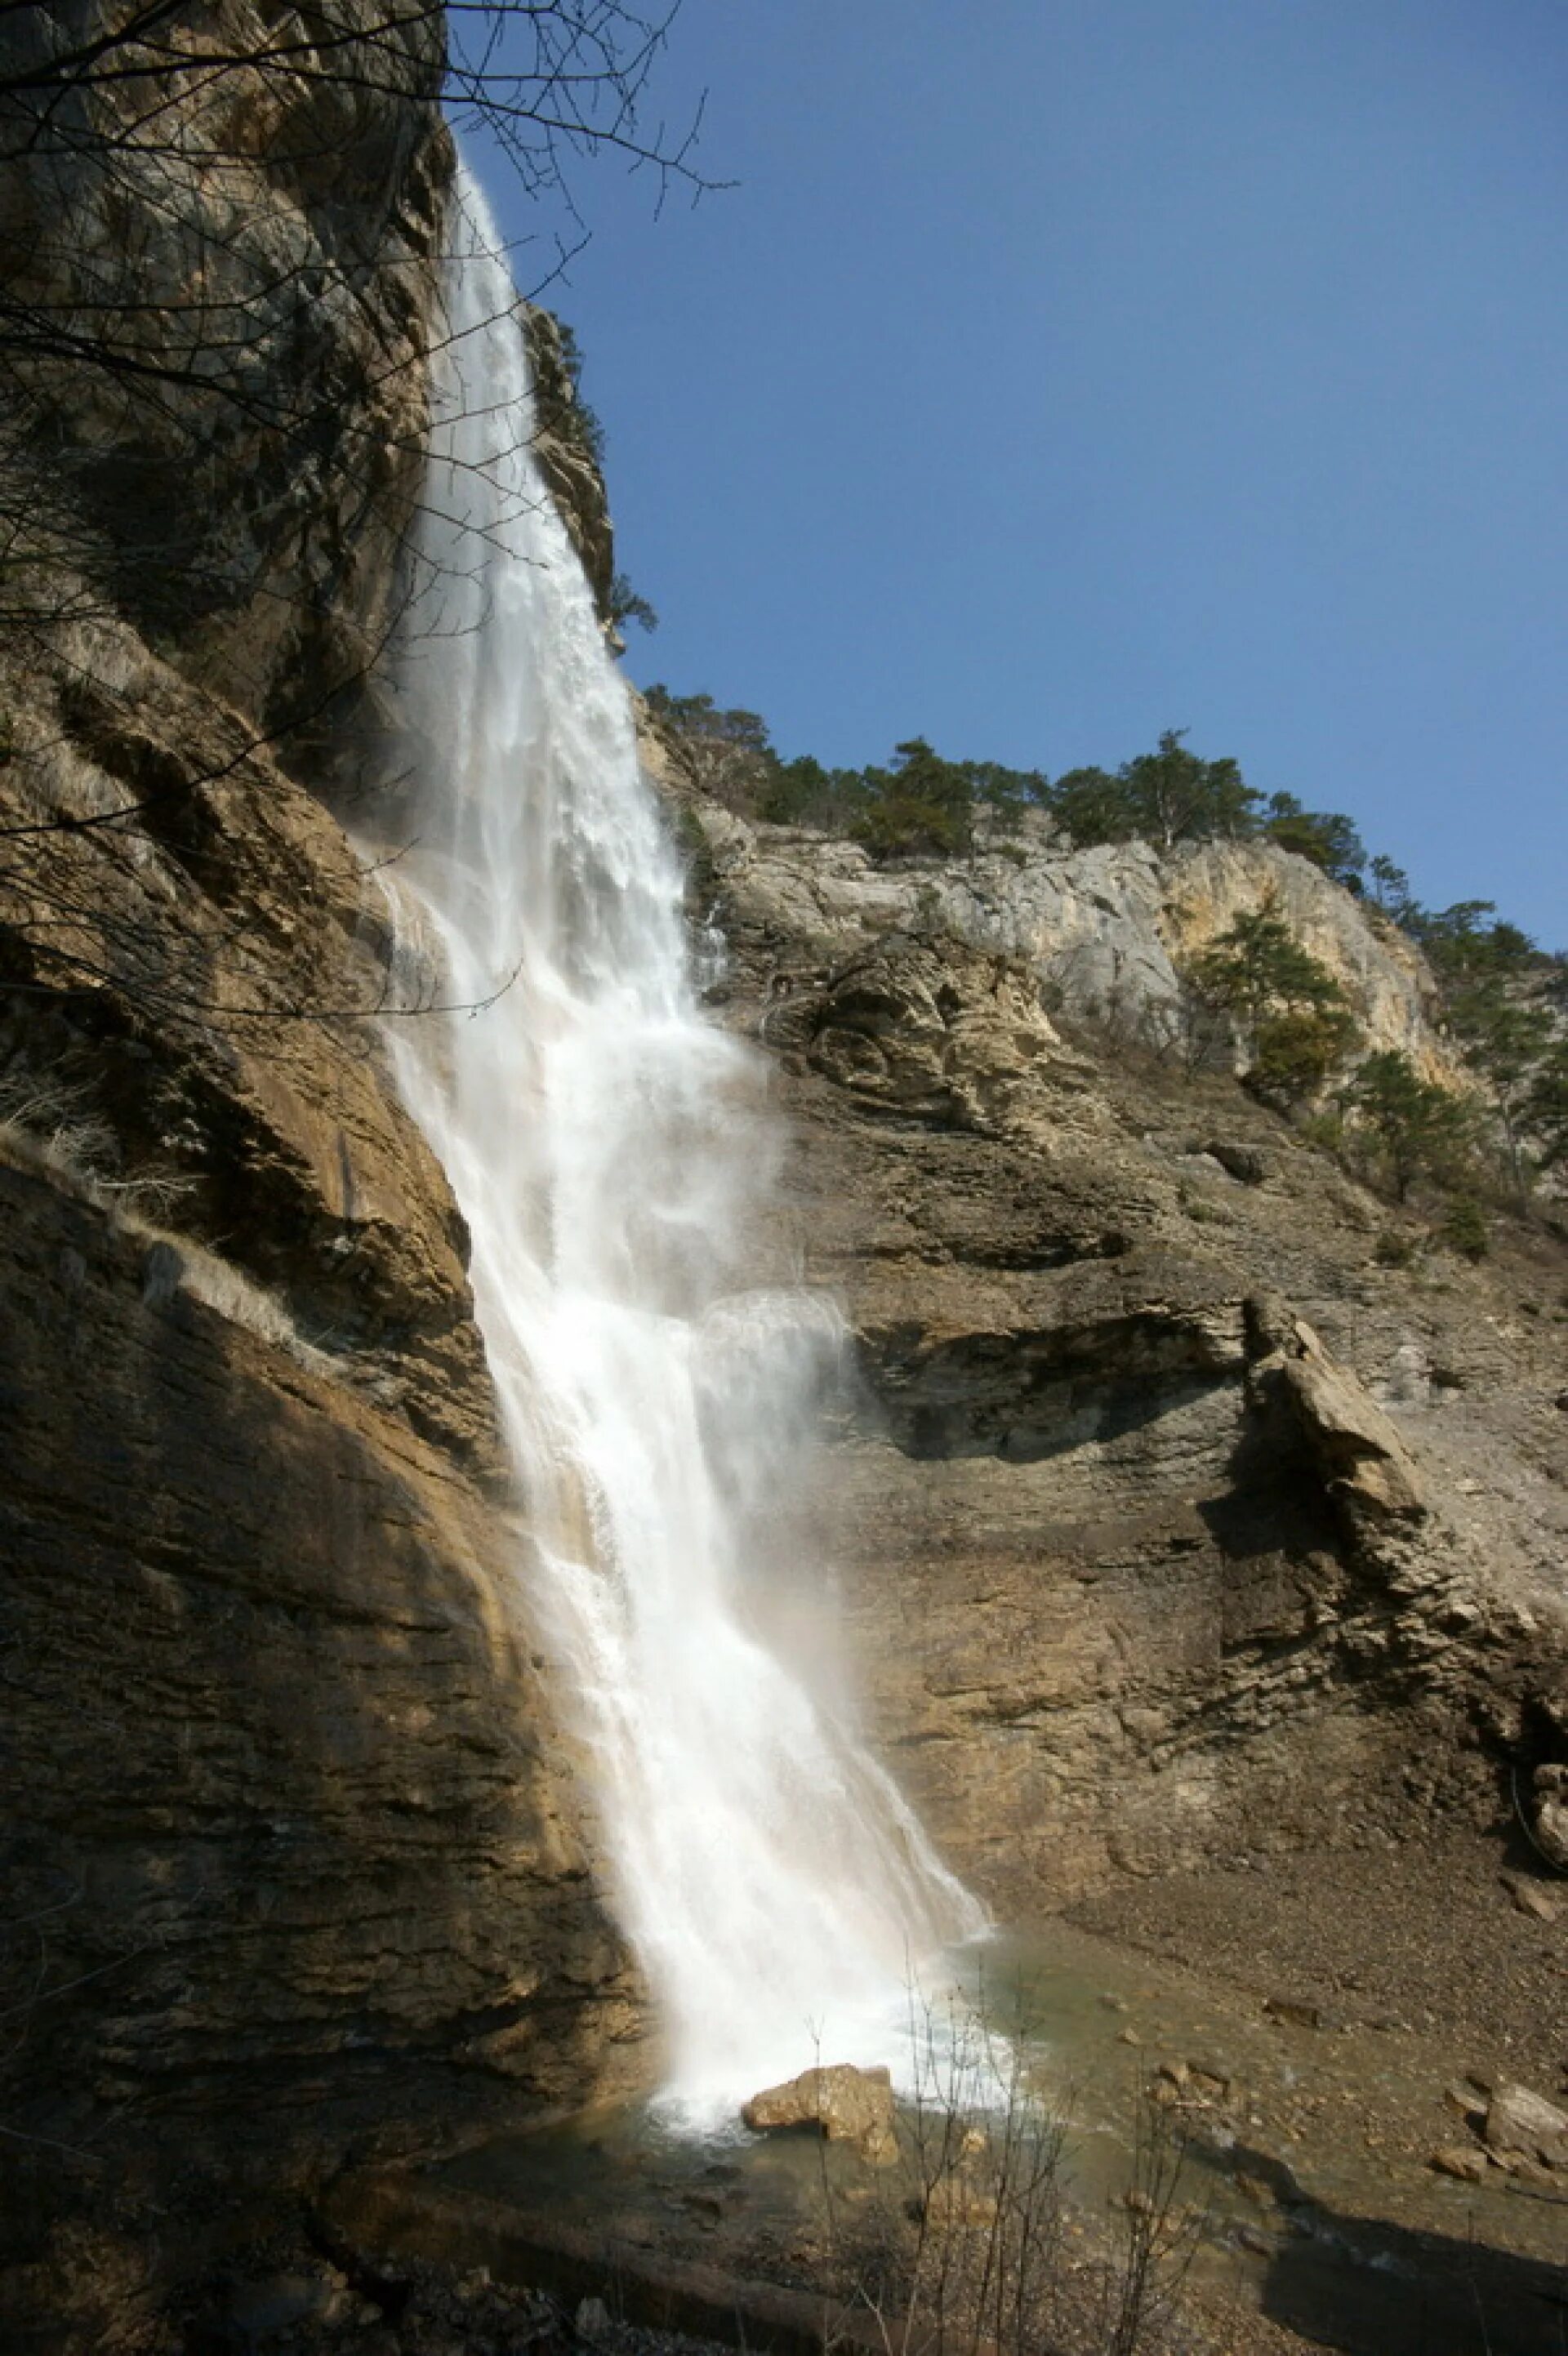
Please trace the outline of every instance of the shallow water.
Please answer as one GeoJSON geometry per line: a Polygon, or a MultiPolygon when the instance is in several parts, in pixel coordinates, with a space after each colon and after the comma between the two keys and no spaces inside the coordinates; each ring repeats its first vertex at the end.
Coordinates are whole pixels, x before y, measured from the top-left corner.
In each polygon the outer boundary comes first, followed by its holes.
{"type": "MultiPolygon", "coordinates": [[[[1477,2189],[1436,2177],[1423,2163],[1427,2147],[1465,2138],[1440,2102],[1453,2057],[1433,2040],[1365,2029],[1314,2029],[1273,2021],[1245,1992],[1215,1988],[1060,1923],[997,1939],[954,1957],[955,1976],[1028,2053],[1031,2086],[1069,2119],[1066,2179],[1090,2244],[1114,2221],[1134,2172],[1134,2126],[1145,2087],[1163,2067],[1189,2072],[1167,2115],[1187,2141],[1180,2200],[1204,2219],[1188,2286],[1197,2299],[1251,2308],[1320,2344],[1376,2356],[1561,2356],[1568,2342],[1568,2206],[1509,2191],[1502,2178],[1477,2189]],[[1409,2120],[1416,2149],[1369,2148],[1359,2123],[1368,2113],[1409,2120]]],[[[603,2233],[607,2250],[660,2254],[788,2281],[806,2278],[825,2200],[865,2183],[859,2163],[806,2136],[753,2137],[738,2126],[708,2136],[676,2132],[648,2105],[622,2104],[554,2129],[492,2142],[435,2171],[439,2181],[603,2233]]]]}

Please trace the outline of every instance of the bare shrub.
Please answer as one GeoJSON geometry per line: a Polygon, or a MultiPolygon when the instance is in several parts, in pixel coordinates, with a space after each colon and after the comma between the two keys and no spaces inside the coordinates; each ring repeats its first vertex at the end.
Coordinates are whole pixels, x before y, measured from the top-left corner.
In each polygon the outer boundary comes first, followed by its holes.
{"type": "Polygon", "coordinates": [[[1088,2256],[1069,2231],[1071,2102],[1055,2108],[1036,2088],[1040,2055],[1027,2029],[1029,2007],[1022,1989],[1009,2002],[1004,2033],[986,2008],[954,1997],[940,2010],[916,1992],[910,2002],[914,2082],[899,2110],[899,2161],[869,2182],[835,2176],[824,2143],[819,2188],[832,2291],[843,2304],[823,2334],[828,2349],[870,2339],[902,2356],[1154,2356],[1171,2321],[1204,2222],[1183,2200],[1187,2154],[1179,2125],[1142,2090],[1136,2094],[1129,2180],[1116,2201],[1111,2244],[1088,2256]]]}
{"type": "Polygon", "coordinates": [[[14,1145],[29,1145],[34,1157],[57,1175],[70,1179],[81,1194],[106,1208],[113,1206],[148,1216],[167,1215],[194,1187],[191,1179],[161,1163],[145,1163],[130,1175],[123,1173],[121,1145],[112,1125],[96,1110],[91,1088],[61,1070],[38,1072],[25,1066],[0,1074],[0,1130],[14,1145]]]}
{"type": "Polygon", "coordinates": [[[1184,2139],[1169,2111],[1142,2089],[1135,2100],[1132,2178],[1118,2205],[1121,2247],[1114,2261],[1101,2269],[1094,2349],[1104,2356],[1137,2356],[1160,2345],[1171,2322],[1204,2228],[1204,2215],[1183,2200],[1187,2156],[1184,2139]]]}

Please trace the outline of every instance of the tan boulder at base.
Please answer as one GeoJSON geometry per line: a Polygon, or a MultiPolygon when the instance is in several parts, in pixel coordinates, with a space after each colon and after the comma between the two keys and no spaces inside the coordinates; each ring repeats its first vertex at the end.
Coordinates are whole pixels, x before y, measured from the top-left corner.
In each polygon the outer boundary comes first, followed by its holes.
{"type": "Polygon", "coordinates": [[[862,2069],[847,2063],[808,2069],[794,2079],[757,2094],[744,2105],[741,2117],[750,2129],[763,2131],[816,2126],[826,2139],[852,2143],[866,2159],[877,2164],[897,2156],[894,2102],[888,2070],[883,2067],[862,2069]]]}

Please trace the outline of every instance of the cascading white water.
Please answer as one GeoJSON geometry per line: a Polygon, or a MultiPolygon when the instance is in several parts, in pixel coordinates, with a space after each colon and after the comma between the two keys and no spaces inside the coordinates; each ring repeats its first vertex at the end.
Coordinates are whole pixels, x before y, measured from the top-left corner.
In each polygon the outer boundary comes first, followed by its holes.
{"type": "Polygon", "coordinates": [[[911,1811],[832,1704],[824,1638],[802,1606],[826,1584],[801,1579],[798,1502],[809,1490],[812,1390],[839,1339],[838,1315],[824,1295],[753,1280],[775,1156],[760,1060],[701,1017],[689,973],[680,866],[639,766],[627,693],[602,641],[587,584],[532,455],[529,374],[511,284],[477,187],[458,185],[416,594],[403,669],[420,763],[414,848],[395,865],[402,936],[432,939],[451,1012],[392,1026],[400,1086],[443,1162],[470,1230],[476,1309],[528,1506],[530,1554],[516,1565],[592,1751],[618,1909],[662,2010],[670,2097],[691,2113],[711,2112],[818,2059],[889,2060],[911,1973],[983,1924],[979,1907],[938,1861],[911,1811]]]}

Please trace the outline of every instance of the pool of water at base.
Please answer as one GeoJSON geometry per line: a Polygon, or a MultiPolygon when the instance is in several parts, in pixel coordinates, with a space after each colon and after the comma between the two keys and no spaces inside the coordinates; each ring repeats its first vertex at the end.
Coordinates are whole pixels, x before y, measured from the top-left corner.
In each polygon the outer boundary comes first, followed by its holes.
{"type": "MultiPolygon", "coordinates": [[[[1055,1922],[1029,1933],[1000,1934],[952,1959],[950,1986],[910,1992],[913,2008],[941,2050],[952,2021],[979,2011],[1020,2060],[1031,2095],[1067,2122],[1063,2178],[1083,2246],[1113,2242],[1137,2178],[1139,2124],[1155,2105],[1187,2152],[1178,2199],[1199,2233],[1187,2285],[1195,2300],[1253,2308],[1315,2343],[1368,2356],[1568,2356],[1568,2199],[1514,2189],[1499,2171],[1480,2187],[1443,2179],[1428,2164],[1432,2148],[1466,2139],[1442,2097],[1456,2072],[1454,2053],[1415,2033],[1279,2018],[1252,1993],[1210,1984],[1055,1922]]],[[[866,2198],[864,2166],[811,2136],[752,2136],[743,2126],[693,2135],[646,2101],[585,2113],[565,2125],[487,2142],[432,2172],[436,2182],[604,2235],[607,2245],[787,2282],[809,2281],[825,2201],[866,2198]]],[[[822,2053],[823,2062],[878,2062],[883,2055],[822,2053]]]]}

